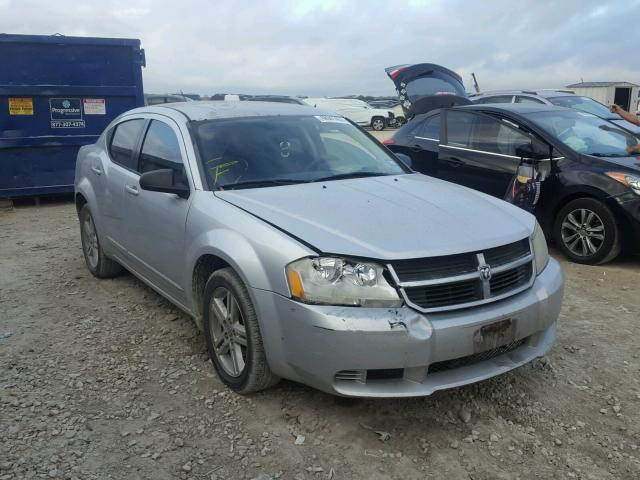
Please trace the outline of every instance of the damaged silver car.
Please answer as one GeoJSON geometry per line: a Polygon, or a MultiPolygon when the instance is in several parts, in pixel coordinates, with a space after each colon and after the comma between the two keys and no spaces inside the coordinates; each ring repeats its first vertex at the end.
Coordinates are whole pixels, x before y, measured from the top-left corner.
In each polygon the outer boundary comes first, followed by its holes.
{"type": "Polygon", "coordinates": [[[506,372],[548,352],[554,341],[565,279],[558,263],[549,257],[544,236],[533,215],[490,196],[416,173],[366,133],[340,116],[306,106],[253,102],[190,102],[135,109],[115,119],[94,145],[82,147],[78,155],[75,188],[86,266],[98,278],[115,276],[125,268],[190,315],[202,329],[211,360],[222,381],[239,393],[256,392],[286,377],[337,395],[388,397],[428,395],[437,390],[472,383],[506,372]]]}

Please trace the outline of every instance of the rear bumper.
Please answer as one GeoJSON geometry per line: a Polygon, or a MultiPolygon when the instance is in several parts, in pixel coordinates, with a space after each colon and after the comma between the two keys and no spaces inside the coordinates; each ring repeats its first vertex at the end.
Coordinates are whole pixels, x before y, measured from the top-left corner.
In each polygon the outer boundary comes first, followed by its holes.
{"type": "Polygon", "coordinates": [[[264,290],[254,290],[269,364],[274,372],[280,376],[301,382],[330,393],[346,396],[377,397],[402,397],[428,395],[435,391],[475,382],[506,372],[545,354],[553,345],[563,292],[564,275],[557,262],[552,259],[530,289],[501,301],[479,307],[456,311],[424,315],[406,307],[395,309],[375,309],[306,305],[264,290]],[[482,338],[481,328],[497,322],[509,323],[509,327],[492,345],[482,338]],[[506,343],[515,347],[509,351],[495,350],[495,355],[478,355],[506,343]],[[441,362],[458,359],[455,364],[441,362]],[[436,362],[440,371],[433,372],[436,362]]]}

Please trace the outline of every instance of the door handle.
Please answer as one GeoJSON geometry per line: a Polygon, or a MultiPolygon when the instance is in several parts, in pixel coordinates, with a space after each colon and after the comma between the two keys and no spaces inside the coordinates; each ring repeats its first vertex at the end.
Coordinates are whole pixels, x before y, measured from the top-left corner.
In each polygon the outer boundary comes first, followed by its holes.
{"type": "Polygon", "coordinates": [[[128,193],[135,196],[139,195],[139,191],[137,187],[130,185],[125,185],[125,189],[127,192],[128,193]]]}
{"type": "Polygon", "coordinates": [[[92,166],[91,169],[96,175],[101,175],[102,173],[102,169],[100,167],[92,166]]]}
{"type": "Polygon", "coordinates": [[[416,144],[411,147],[411,150],[415,152],[419,152],[423,150],[422,146],[416,144]]]}
{"type": "Polygon", "coordinates": [[[449,159],[445,159],[445,162],[449,164],[449,166],[457,168],[458,167],[460,167],[464,165],[464,162],[461,160],[457,158],[447,158],[449,159]]]}

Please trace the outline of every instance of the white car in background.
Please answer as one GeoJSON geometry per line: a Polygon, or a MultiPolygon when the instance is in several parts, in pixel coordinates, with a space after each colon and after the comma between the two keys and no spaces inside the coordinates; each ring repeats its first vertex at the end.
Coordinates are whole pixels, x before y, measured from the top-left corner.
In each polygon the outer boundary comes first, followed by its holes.
{"type": "Polygon", "coordinates": [[[360,126],[371,127],[373,130],[380,131],[395,123],[393,112],[389,109],[380,109],[374,108],[363,101],[355,99],[333,98],[307,98],[303,100],[311,106],[324,109],[331,110],[349,119],[360,126]]]}

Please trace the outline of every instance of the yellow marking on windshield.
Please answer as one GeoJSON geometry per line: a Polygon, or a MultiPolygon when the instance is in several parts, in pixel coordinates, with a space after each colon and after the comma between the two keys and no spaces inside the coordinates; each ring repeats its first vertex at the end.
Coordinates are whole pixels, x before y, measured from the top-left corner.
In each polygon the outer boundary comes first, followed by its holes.
{"type": "Polygon", "coordinates": [[[240,162],[236,161],[231,161],[233,162],[228,162],[221,164],[215,166],[215,173],[214,184],[216,184],[220,176],[229,171],[228,167],[232,166],[240,162]]]}

